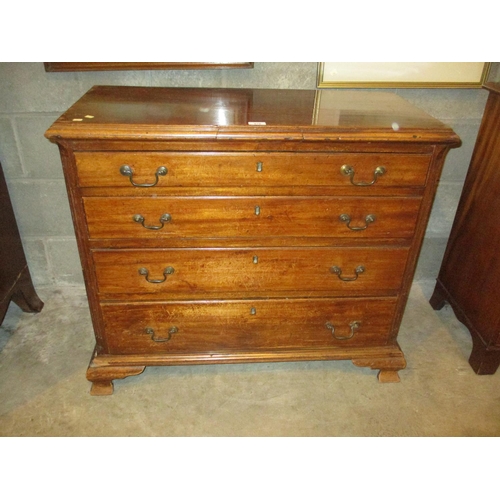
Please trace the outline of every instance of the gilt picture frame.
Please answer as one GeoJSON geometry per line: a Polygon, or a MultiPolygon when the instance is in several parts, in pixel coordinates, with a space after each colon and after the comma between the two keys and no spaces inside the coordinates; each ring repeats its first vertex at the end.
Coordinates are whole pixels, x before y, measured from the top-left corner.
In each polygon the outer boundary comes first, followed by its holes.
{"type": "Polygon", "coordinates": [[[480,88],[487,80],[491,63],[487,62],[377,62],[360,63],[346,62],[320,62],[318,65],[317,88],[340,88],[344,87],[355,88],[379,87],[392,88],[430,88],[434,87],[449,88],[480,88]]]}

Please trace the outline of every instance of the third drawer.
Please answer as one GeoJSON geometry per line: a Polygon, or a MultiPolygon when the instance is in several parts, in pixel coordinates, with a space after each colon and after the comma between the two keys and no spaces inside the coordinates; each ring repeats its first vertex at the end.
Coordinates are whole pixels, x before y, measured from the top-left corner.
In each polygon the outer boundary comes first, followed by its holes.
{"type": "Polygon", "coordinates": [[[309,247],[269,248],[220,249],[96,250],[92,252],[100,295],[106,297],[135,295],[135,300],[145,300],[148,296],[177,298],[206,297],[294,296],[306,294],[332,295],[389,295],[398,293],[408,257],[408,247],[309,247]]]}

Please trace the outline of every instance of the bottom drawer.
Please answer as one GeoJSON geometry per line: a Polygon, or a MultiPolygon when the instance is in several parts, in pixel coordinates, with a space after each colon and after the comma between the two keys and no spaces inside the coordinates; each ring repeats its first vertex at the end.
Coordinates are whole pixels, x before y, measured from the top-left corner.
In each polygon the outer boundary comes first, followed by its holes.
{"type": "Polygon", "coordinates": [[[337,346],[357,346],[384,345],[389,337],[397,302],[397,298],[387,298],[365,299],[268,299],[221,301],[198,301],[101,304],[107,342],[110,354],[225,352],[243,350],[329,348],[337,346]]]}

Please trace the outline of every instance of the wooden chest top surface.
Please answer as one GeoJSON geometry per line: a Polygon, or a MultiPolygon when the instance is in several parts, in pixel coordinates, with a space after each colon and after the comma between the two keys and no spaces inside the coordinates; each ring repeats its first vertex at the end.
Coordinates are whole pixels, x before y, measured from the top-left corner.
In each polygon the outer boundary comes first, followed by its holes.
{"type": "Polygon", "coordinates": [[[126,138],[133,139],[160,140],[171,136],[189,138],[196,136],[206,139],[244,138],[258,140],[271,134],[283,134],[288,140],[318,139],[366,141],[367,135],[385,141],[435,142],[458,143],[459,139],[450,128],[409,103],[399,96],[389,92],[330,90],[217,89],[95,86],[61,116],[45,134],[56,143],[58,139],[126,138]]]}

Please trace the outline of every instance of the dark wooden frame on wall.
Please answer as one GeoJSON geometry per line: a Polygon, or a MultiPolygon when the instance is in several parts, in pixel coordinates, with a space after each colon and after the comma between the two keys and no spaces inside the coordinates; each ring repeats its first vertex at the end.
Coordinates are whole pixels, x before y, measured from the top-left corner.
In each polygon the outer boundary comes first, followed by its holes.
{"type": "Polygon", "coordinates": [[[176,69],[214,69],[253,68],[254,62],[44,62],[45,72],[60,72],[83,71],[106,71],[129,70],[153,70],[176,69]]]}

